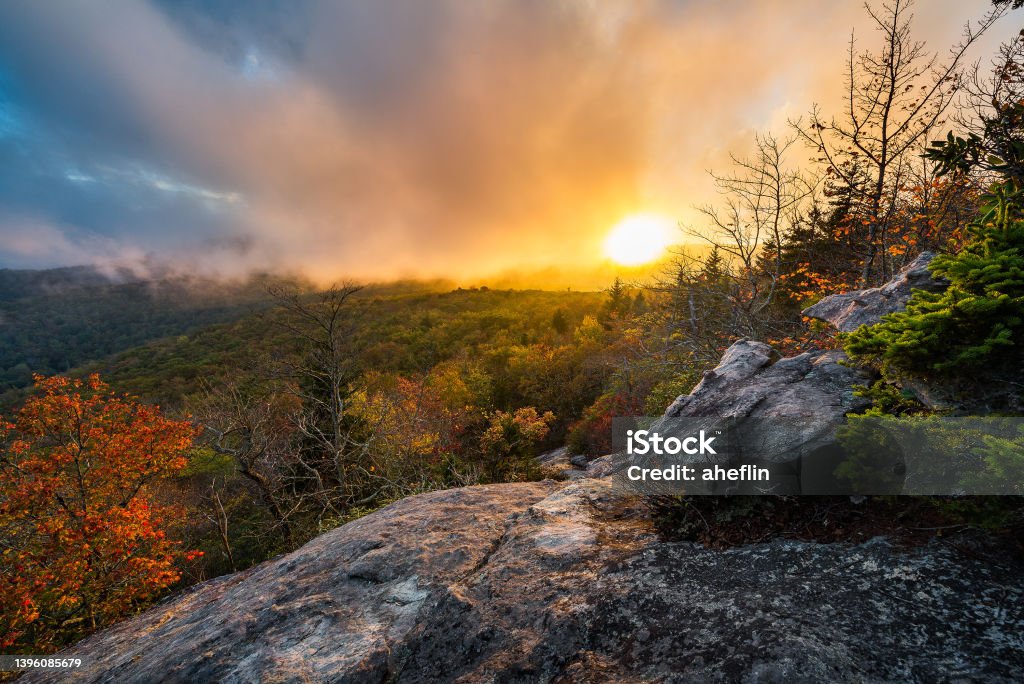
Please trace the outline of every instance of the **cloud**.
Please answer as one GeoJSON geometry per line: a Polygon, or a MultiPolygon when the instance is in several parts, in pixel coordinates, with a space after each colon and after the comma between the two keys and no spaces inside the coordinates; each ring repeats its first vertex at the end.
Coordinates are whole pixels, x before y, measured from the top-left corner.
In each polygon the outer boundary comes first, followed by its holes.
{"type": "Polygon", "coordinates": [[[44,267],[53,264],[93,264],[104,267],[111,266],[121,263],[142,263],[143,252],[106,237],[82,231],[72,226],[59,226],[48,223],[45,219],[36,216],[4,214],[0,212],[0,232],[3,236],[3,251],[24,267],[44,267]]]}
{"type": "MultiPolygon", "coordinates": [[[[233,274],[248,268],[288,268],[320,277],[475,276],[504,269],[595,264],[606,229],[630,211],[657,211],[684,218],[713,192],[704,172],[747,144],[753,131],[805,110],[813,100],[835,101],[848,29],[863,18],[860,8],[800,0],[736,4],[650,0],[629,3],[494,0],[486,3],[406,1],[190,2],[161,4],[47,3],[13,2],[0,4],[0,208],[65,228],[39,232],[29,251],[23,229],[0,222],[0,264],[77,263],[93,252],[60,241],[68,226],[156,258],[233,274]]],[[[941,45],[954,40],[960,23],[983,13],[986,3],[944,1],[919,8],[925,35],[941,45]]]]}

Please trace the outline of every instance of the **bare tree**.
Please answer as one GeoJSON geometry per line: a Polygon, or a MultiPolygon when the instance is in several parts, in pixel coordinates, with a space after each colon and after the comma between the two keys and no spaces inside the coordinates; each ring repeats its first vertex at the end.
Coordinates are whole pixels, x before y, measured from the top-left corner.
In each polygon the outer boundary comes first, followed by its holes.
{"type": "Polygon", "coordinates": [[[236,380],[207,386],[202,396],[193,401],[190,409],[205,429],[206,443],[214,452],[230,456],[234,462],[236,471],[248,481],[271,516],[287,544],[291,545],[298,541],[293,518],[307,508],[307,498],[323,494],[309,484],[321,481],[312,467],[302,461],[293,426],[297,422],[298,406],[282,400],[282,394],[266,384],[244,389],[236,380]]]}
{"type": "MultiPolygon", "coordinates": [[[[354,397],[366,395],[354,343],[357,331],[352,298],[362,288],[352,284],[342,284],[317,293],[281,287],[269,291],[281,306],[267,315],[267,323],[286,330],[290,339],[288,347],[264,362],[260,368],[239,378],[207,385],[202,396],[195,398],[190,409],[206,430],[206,444],[215,451],[232,457],[237,471],[252,487],[289,548],[326,524],[343,517],[353,508],[372,503],[384,495],[404,491],[405,482],[396,482],[387,469],[374,465],[375,452],[380,450],[381,422],[395,418],[385,414],[375,418],[359,408],[354,397]]],[[[220,520],[215,499],[211,521],[220,520]]]]}
{"type": "Polygon", "coordinates": [[[346,424],[346,403],[356,390],[359,373],[352,347],[355,329],[351,314],[351,298],[363,288],[353,283],[343,283],[311,295],[292,289],[272,288],[270,293],[282,307],[284,315],[273,319],[275,323],[289,331],[302,343],[303,355],[297,363],[283,358],[279,364],[283,373],[290,381],[290,388],[302,402],[303,409],[298,415],[297,426],[313,448],[328,456],[333,466],[333,477],[342,492],[348,493],[349,447],[352,443],[350,426],[346,424]]]}
{"type": "MultiPolygon", "coordinates": [[[[720,203],[699,208],[709,225],[688,229],[688,233],[712,245],[716,255],[723,257],[715,277],[731,281],[732,287],[717,287],[716,292],[729,298],[737,333],[756,335],[759,315],[773,303],[782,269],[780,246],[786,234],[802,215],[817,183],[805,173],[789,164],[787,157],[798,137],[793,136],[780,140],[769,134],[755,136],[755,153],[748,158],[732,157],[733,172],[723,175],[712,174],[722,199],[720,203]],[[766,263],[762,257],[765,246],[774,245],[773,258],[766,263]]],[[[692,296],[688,304],[692,320],[696,312],[692,296]]]]}
{"type": "Polygon", "coordinates": [[[917,152],[920,142],[938,125],[962,83],[961,68],[967,51],[1007,10],[1006,5],[994,7],[979,21],[965,26],[962,40],[952,48],[944,61],[912,37],[912,0],[890,0],[877,9],[869,4],[864,6],[883,42],[880,49],[858,51],[855,36],[851,34],[847,56],[845,101],[843,114],[827,118],[816,104],[807,119],[790,122],[798,135],[814,149],[834,182],[842,183],[852,190],[867,228],[861,277],[866,284],[875,276],[876,261],[880,260],[879,276],[886,276],[886,235],[907,170],[908,158],[917,152]]]}

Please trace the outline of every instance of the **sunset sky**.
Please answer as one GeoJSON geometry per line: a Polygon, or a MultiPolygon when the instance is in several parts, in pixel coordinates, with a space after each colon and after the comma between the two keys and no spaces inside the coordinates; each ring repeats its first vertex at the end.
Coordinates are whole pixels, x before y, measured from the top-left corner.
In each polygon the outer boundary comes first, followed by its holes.
{"type": "MultiPolygon", "coordinates": [[[[706,169],[723,169],[728,151],[743,152],[755,131],[781,128],[817,100],[829,111],[840,96],[844,51],[852,28],[871,41],[861,3],[796,0],[769,2],[657,1],[410,1],[40,2],[10,0],[0,3],[0,267],[42,267],[87,263],[164,263],[233,275],[254,267],[299,270],[319,278],[418,276],[476,277],[505,270],[598,265],[607,233],[623,216],[646,212],[694,222],[692,207],[713,197],[706,169]]],[[[939,51],[956,41],[964,22],[982,16],[988,0],[932,0],[916,6],[918,35],[939,51]]],[[[971,56],[987,60],[999,42],[1021,28],[1015,13],[1004,19],[971,56]]]]}

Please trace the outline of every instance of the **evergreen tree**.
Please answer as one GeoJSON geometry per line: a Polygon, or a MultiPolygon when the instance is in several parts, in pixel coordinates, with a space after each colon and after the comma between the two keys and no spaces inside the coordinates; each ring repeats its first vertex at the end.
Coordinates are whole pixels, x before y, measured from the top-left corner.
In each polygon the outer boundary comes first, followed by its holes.
{"type": "Polygon", "coordinates": [[[607,290],[608,297],[604,306],[607,315],[620,317],[628,313],[632,304],[632,298],[630,297],[626,286],[619,277],[616,277],[613,283],[607,290]]]}
{"type": "Polygon", "coordinates": [[[863,327],[846,336],[844,347],[853,358],[879,365],[886,375],[932,378],[968,388],[975,394],[1000,396],[1003,408],[1021,408],[1024,372],[1024,170],[1024,51],[1024,43],[1021,36],[1000,48],[1001,59],[988,82],[974,78],[968,92],[979,118],[966,139],[950,134],[945,140],[934,143],[926,156],[937,163],[938,174],[959,177],[998,174],[1001,178],[984,199],[981,217],[967,228],[968,242],[960,252],[936,256],[930,267],[934,275],[949,280],[949,287],[941,293],[915,291],[905,311],[888,315],[879,325],[863,327]]]}
{"type": "Polygon", "coordinates": [[[886,316],[878,325],[862,327],[845,337],[844,348],[855,359],[876,364],[886,372],[902,375],[954,379],[972,374],[976,377],[998,377],[1009,382],[1012,376],[1020,376],[1024,352],[1024,225],[1017,208],[1024,199],[1024,194],[1009,183],[995,186],[982,217],[969,227],[970,240],[959,253],[938,255],[929,266],[933,274],[950,282],[944,292],[915,291],[905,310],[886,316]]]}
{"type": "Polygon", "coordinates": [[[552,328],[560,335],[564,335],[568,330],[568,324],[566,320],[564,312],[560,309],[559,309],[554,312],[552,319],[552,328]]]}
{"type": "Polygon", "coordinates": [[[648,306],[646,299],[642,291],[638,291],[632,302],[632,313],[635,315],[641,315],[647,312],[648,306]]]}

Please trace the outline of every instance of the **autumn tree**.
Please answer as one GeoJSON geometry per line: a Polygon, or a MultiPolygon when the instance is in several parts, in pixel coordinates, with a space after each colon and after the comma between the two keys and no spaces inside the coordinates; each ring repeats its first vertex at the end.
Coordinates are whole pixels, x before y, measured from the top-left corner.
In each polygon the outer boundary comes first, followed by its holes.
{"type": "Polygon", "coordinates": [[[851,226],[859,232],[860,281],[868,284],[892,274],[887,252],[901,192],[908,182],[909,164],[918,155],[922,143],[942,119],[961,86],[961,68],[967,51],[1007,9],[998,5],[975,24],[968,24],[961,42],[952,48],[945,60],[914,38],[912,31],[912,0],[891,0],[880,7],[867,6],[867,11],[882,44],[878,50],[859,50],[855,37],[851,35],[845,67],[844,103],[840,113],[829,117],[816,105],[806,119],[793,122],[793,128],[810,147],[834,184],[848,188],[851,195],[851,226]]]}
{"type": "Polygon", "coordinates": [[[190,423],[165,418],[156,407],[141,404],[128,397],[116,395],[95,375],[85,380],[36,377],[36,392],[10,422],[0,422],[0,590],[4,598],[0,612],[0,647],[41,651],[54,650],[71,639],[115,621],[158,596],[180,578],[176,564],[185,554],[168,532],[182,518],[181,510],[161,503],[155,491],[160,481],[182,471],[196,431],[190,423]]]}
{"type": "Polygon", "coordinates": [[[373,485],[379,497],[390,499],[456,484],[472,484],[474,479],[461,456],[466,435],[481,422],[490,392],[490,379],[476,363],[449,361],[438,364],[427,373],[410,377],[376,373],[368,374],[366,388],[353,396],[352,411],[372,429],[364,457],[357,467],[360,478],[373,485]]]}

